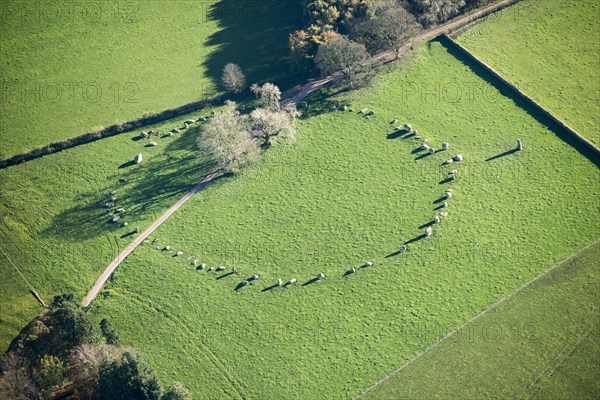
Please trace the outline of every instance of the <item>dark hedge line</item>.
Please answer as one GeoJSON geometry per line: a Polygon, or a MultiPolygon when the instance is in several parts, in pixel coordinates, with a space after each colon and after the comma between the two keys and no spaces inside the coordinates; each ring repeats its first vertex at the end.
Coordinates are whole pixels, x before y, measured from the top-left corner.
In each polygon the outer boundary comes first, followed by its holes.
{"type": "Polygon", "coordinates": [[[0,169],[28,161],[81,145],[105,138],[113,136],[146,126],[154,124],[194,112],[212,105],[218,104],[224,101],[224,96],[219,96],[212,98],[186,104],[177,108],[163,111],[157,114],[147,116],[120,124],[113,125],[98,131],[86,133],[76,137],[53,143],[22,153],[0,160],[0,169]]]}

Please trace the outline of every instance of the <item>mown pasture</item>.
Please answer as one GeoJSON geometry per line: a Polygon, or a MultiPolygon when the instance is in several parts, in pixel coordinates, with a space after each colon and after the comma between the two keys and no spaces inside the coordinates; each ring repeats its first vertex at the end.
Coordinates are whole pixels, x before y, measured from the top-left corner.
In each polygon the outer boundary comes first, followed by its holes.
{"type": "Polygon", "coordinates": [[[592,0],[572,2],[561,0],[524,0],[476,24],[457,38],[461,44],[532,98],[593,143],[596,147],[600,147],[600,64],[598,56],[600,52],[600,4],[592,0]]]}
{"type": "Polygon", "coordinates": [[[597,368],[600,357],[598,313],[599,305],[597,294],[600,282],[597,268],[600,255],[600,242],[596,241],[591,246],[560,264],[554,269],[491,311],[467,324],[432,350],[417,359],[366,394],[363,399],[420,398],[506,398],[563,399],[567,398],[590,399],[598,398],[599,372],[597,368]]]}
{"type": "MultiPolygon", "coordinates": [[[[35,315],[40,306],[29,292],[32,285],[47,302],[60,293],[72,293],[82,298],[102,270],[135,236],[135,228],[144,229],[212,168],[212,160],[201,157],[195,147],[199,124],[195,124],[187,130],[169,137],[153,136],[146,140],[138,140],[138,133],[131,133],[105,139],[5,169],[0,170],[0,248],[7,254],[0,254],[2,269],[0,284],[0,299],[3,305],[0,326],[0,347],[5,349],[16,334],[35,315]],[[124,208],[125,212],[118,223],[109,222],[118,208],[124,208]],[[106,203],[110,202],[113,190],[116,198],[112,212],[107,213],[106,203]],[[145,160],[139,165],[132,165],[133,157],[141,152],[145,160]],[[146,147],[150,141],[156,141],[157,147],[146,147]],[[16,271],[14,265],[20,270],[24,278],[16,271]]],[[[146,129],[164,133],[175,127],[181,127],[183,120],[209,114],[210,109],[146,129]]]]}
{"type": "Polygon", "coordinates": [[[137,0],[118,2],[57,2],[49,0],[30,2],[7,0],[0,3],[0,37],[0,77],[1,96],[0,109],[0,157],[5,157],[84,133],[213,96],[221,91],[218,84],[223,66],[229,62],[238,63],[247,74],[249,83],[268,79],[280,80],[289,76],[287,38],[289,33],[302,23],[301,2],[214,0],[200,1],[184,0],[167,3],[137,0]]]}
{"type": "Polygon", "coordinates": [[[111,283],[92,306],[94,316],[111,318],[125,342],[138,347],[166,381],[179,379],[199,397],[304,398],[345,398],[358,394],[467,319],[600,235],[597,223],[600,174],[597,167],[526,110],[501,93],[435,41],[417,49],[413,61],[376,79],[373,87],[337,97],[318,96],[308,103],[295,145],[269,149],[262,164],[199,193],[157,231],[150,242],[141,247],[118,268],[111,283]],[[440,210],[441,197],[450,186],[454,195],[448,202],[448,217],[433,226],[432,237],[421,238],[426,226],[440,210]],[[418,128],[421,140],[394,129],[390,122],[395,117],[418,128]],[[189,263],[194,257],[210,266],[227,266],[223,273],[199,271],[189,263]],[[427,156],[417,150],[425,139],[438,150],[445,141],[451,149],[427,156]],[[442,168],[440,163],[456,153],[464,154],[465,160],[442,168]],[[277,279],[298,278],[298,284],[287,287],[272,287],[277,279]],[[238,283],[255,273],[261,278],[235,292],[238,283]],[[364,107],[376,112],[368,119],[356,112],[364,107]],[[447,181],[449,169],[459,169],[457,181],[447,181]],[[525,150],[514,153],[517,137],[523,141],[525,150]],[[410,241],[408,252],[397,254],[400,245],[410,241]],[[325,280],[313,281],[319,271],[327,274],[325,280]],[[374,267],[360,268],[365,261],[374,261],[374,267]],[[353,112],[338,109],[347,103],[353,112]],[[175,251],[183,251],[183,257],[172,257],[175,251]],[[240,273],[228,274],[234,265],[240,273]],[[355,266],[355,274],[345,273],[355,266]]]}

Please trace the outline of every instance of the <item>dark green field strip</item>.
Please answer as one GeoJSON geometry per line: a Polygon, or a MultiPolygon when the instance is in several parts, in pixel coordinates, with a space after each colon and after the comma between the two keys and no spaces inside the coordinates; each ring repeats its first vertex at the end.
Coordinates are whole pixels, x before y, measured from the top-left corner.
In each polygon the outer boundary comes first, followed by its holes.
{"type": "Polygon", "coordinates": [[[430,351],[422,355],[375,387],[361,398],[368,399],[430,399],[465,398],[469,399],[510,398],[567,398],[590,399],[597,398],[600,374],[598,368],[600,333],[599,329],[600,303],[597,296],[600,285],[600,273],[598,269],[600,256],[600,241],[596,242],[568,259],[489,312],[470,322],[430,351]]]}

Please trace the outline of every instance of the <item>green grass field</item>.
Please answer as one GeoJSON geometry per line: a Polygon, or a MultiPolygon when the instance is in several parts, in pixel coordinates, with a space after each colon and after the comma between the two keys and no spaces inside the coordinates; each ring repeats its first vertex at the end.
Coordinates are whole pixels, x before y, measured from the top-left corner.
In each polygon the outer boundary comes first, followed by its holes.
{"type": "Polygon", "coordinates": [[[600,282],[598,263],[600,256],[600,241],[561,264],[555,269],[491,311],[467,324],[453,335],[366,394],[363,399],[512,398],[556,399],[597,399],[600,394],[598,384],[600,376],[597,366],[600,359],[600,327],[598,323],[599,303],[597,295],[600,282]]]}
{"type": "Polygon", "coordinates": [[[374,87],[338,98],[314,100],[323,110],[311,109],[300,123],[297,145],[269,150],[263,164],[199,193],[153,235],[156,242],[143,245],[119,267],[109,286],[91,308],[95,317],[111,317],[124,342],[139,348],[165,381],[180,380],[198,397],[301,398],[347,398],[363,391],[454,327],[600,235],[597,224],[600,172],[593,164],[451,55],[437,41],[420,48],[411,64],[378,78],[374,87]],[[395,117],[413,124],[435,149],[447,140],[452,150],[425,157],[414,151],[423,141],[396,135],[388,121],[395,117]],[[408,253],[393,255],[400,245],[419,236],[438,211],[436,202],[449,186],[454,192],[448,208],[449,216],[433,228],[433,236],[410,243],[408,253]],[[195,257],[211,266],[237,266],[239,276],[196,271],[187,257],[195,257]],[[368,120],[354,112],[328,111],[330,102],[375,110],[376,116],[368,120]],[[238,292],[233,290],[240,281],[256,272],[261,279],[238,292]],[[268,289],[279,278],[285,279],[298,278],[297,286],[268,289]],[[443,169],[439,163],[459,152],[466,160],[443,169]],[[369,260],[376,264],[349,276],[344,272],[369,260]],[[505,154],[516,145],[516,130],[526,149],[521,153],[505,154]],[[441,184],[450,169],[459,169],[459,180],[441,184]],[[328,276],[324,281],[309,283],[321,270],[328,276]],[[172,251],[184,251],[182,258],[160,249],[169,244],[172,251]],[[435,327],[430,335],[422,331],[435,327]]]}
{"type": "Polygon", "coordinates": [[[485,22],[477,24],[456,39],[464,46],[531,97],[593,143],[596,147],[600,147],[600,62],[598,56],[600,52],[600,4],[593,0],[583,0],[572,2],[557,0],[524,0],[490,17],[485,22]]]}
{"type": "Polygon", "coordinates": [[[5,157],[53,142],[152,113],[212,96],[219,91],[218,84],[223,66],[230,61],[239,64],[247,74],[249,82],[287,77],[289,70],[287,63],[287,36],[301,22],[300,4],[298,0],[253,2],[244,0],[198,1],[180,0],[167,3],[137,0],[122,2],[57,2],[49,0],[32,2],[4,0],[0,3],[0,60],[0,98],[0,157],[5,157]]]}
{"type": "MultiPolygon", "coordinates": [[[[211,163],[201,159],[194,148],[199,126],[193,126],[183,133],[170,137],[135,141],[137,134],[125,134],[95,142],[0,171],[0,247],[22,272],[26,279],[20,276],[4,254],[0,254],[1,263],[0,300],[2,307],[0,326],[0,348],[5,349],[12,338],[39,311],[39,305],[29,293],[27,279],[47,302],[56,294],[71,292],[82,298],[103,269],[131,240],[130,233],[138,226],[143,229],[149,225],[210,169],[211,163]],[[107,214],[104,205],[110,201],[110,193],[116,189],[116,208],[126,208],[124,219],[117,224],[107,222],[113,214],[107,214]],[[138,165],[125,166],[137,153],[143,153],[144,161],[138,165]],[[150,140],[158,142],[156,147],[144,147],[150,140]],[[123,221],[130,222],[127,228],[121,226],[123,221]],[[119,183],[120,178],[128,179],[126,183],[119,183]]],[[[147,128],[165,132],[182,123],[178,120],[147,128]]],[[[191,116],[205,115],[209,110],[191,116]]]]}

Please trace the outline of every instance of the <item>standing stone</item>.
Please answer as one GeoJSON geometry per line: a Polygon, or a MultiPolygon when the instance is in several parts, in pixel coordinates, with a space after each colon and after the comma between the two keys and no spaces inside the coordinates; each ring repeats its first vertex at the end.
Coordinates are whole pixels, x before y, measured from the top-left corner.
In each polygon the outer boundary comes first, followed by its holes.
{"type": "Polygon", "coordinates": [[[520,151],[523,149],[522,143],[520,139],[518,139],[517,142],[517,150],[520,151]]]}

